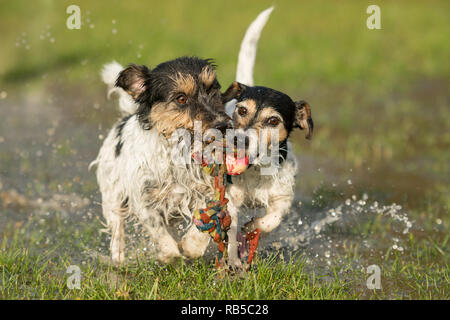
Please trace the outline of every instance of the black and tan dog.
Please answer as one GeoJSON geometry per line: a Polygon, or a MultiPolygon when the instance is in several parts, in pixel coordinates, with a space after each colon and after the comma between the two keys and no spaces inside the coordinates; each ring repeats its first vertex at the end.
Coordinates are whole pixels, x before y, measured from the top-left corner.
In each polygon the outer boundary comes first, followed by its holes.
{"type": "MultiPolygon", "coordinates": [[[[225,102],[236,98],[236,104],[233,116],[234,128],[242,131],[244,136],[251,131],[256,135],[256,144],[268,146],[274,145],[278,147],[275,168],[267,173],[262,170],[272,166],[273,162],[260,161],[260,148],[249,148],[256,151],[255,155],[250,155],[252,166],[243,174],[233,178],[233,182],[227,190],[230,201],[228,207],[232,220],[236,222],[239,216],[240,207],[255,208],[266,208],[266,214],[262,217],[253,220],[245,225],[246,232],[259,228],[263,232],[270,232],[280,224],[284,216],[289,213],[294,196],[295,178],[297,171],[297,164],[295,156],[290,150],[288,139],[292,131],[296,128],[306,131],[306,138],[311,139],[314,127],[309,104],[304,101],[294,102],[288,95],[270,88],[258,86],[247,86],[235,81],[222,96],[225,102]]],[[[231,266],[239,268],[242,262],[237,255],[236,228],[231,228],[229,252],[231,266]]]]}

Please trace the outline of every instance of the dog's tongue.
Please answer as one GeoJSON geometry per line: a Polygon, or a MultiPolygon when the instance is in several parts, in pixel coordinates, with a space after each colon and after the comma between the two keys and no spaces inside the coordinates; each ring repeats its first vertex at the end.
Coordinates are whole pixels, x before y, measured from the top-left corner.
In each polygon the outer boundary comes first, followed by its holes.
{"type": "Polygon", "coordinates": [[[232,154],[227,154],[225,157],[225,162],[227,170],[228,175],[238,175],[242,173],[247,169],[249,162],[248,157],[244,156],[240,158],[237,157],[232,154]]]}

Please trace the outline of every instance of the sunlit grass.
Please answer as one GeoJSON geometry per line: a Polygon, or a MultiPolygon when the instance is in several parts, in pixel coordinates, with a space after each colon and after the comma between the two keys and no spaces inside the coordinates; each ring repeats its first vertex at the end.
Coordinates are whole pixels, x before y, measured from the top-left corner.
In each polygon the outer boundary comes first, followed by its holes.
{"type": "MultiPolygon", "coordinates": [[[[389,247],[369,254],[356,240],[348,243],[334,253],[328,270],[315,266],[314,259],[306,254],[298,254],[286,260],[280,255],[266,254],[258,257],[252,269],[248,273],[220,275],[212,262],[202,259],[191,261],[176,261],[168,265],[160,265],[146,255],[139,254],[127,264],[118,269],[102,259],[97,258],[91,253],[106,248],[101,242],[98,232],[101,223],[96,219],[88,220],[74,225],[55,214],[45,219],[45,224],[40,217],[31,218],[24,225],[10,224],[3,230],[3,238],[0,244],[0,298],[5,299],[369,299],[448,299],[449,286],[448,249],[448,235],[438,241],[431,238],[417,239],[411,234],[405,252],[399,252],[389,247]],[[371,264],[380,265],[382,289],[378,290],[367,290],[366,280],[369,276],[364,269],[371,264]],[[81,268],[81,285],[79,289],[70,289],[67,285],[70,275],[65,272],[71,264],[81,268]]],[[[383,241],[384,235],[376,236],[378,230],[389,228],[384,221],[375,220],[371,237],[383,241]]],[[[359,229],[367,228],[363,224],[359,229]]]]}

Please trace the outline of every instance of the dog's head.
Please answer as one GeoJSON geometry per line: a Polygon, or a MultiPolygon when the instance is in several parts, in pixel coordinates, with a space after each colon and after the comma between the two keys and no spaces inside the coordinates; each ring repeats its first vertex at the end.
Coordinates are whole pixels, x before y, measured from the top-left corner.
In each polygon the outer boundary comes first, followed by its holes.
{"type": "MultiPolygon", "coordinates": [[[[242,130],[254,129],[259,137],[262,130],[267,129],[274,129],[278,131],[278,142],[280,146],[286,142],[290,134],[295,127],[307,131],[306,138],[311,140],[314,126],[311,114],[311,109],[308,103],[304,101],[294,102],[290,97],[283,93],[269,88],[257,86],[253,87],[246,86],[237,82],[233,82],[222,97],[224,103],[233,99],[237,99],[236,107],[233,116],[233,121],[235,129],[244,129],[242,130]]],[[[271,139],[271,135],[267,134],[267,139],[271,139]]],[[[269,146],[271,141],[267,141],[269,146]]]]}
{"type": "Polygon", "coordinates": [[[145,128],[155,127],[162,135],[169,136],[176,130],[182,128],[193,132],[194,126],[194,121],[202,121],[202,131],[213,128],[223,131],[231,125],[228,117],[225,113],[221,97],[220,87],[214,67],[210,60],[206,60],[194,57],[181,57],[161,64],[151,70],[145,66],[131,64],[120,73],[116,82],[116,86],[120,87],[132,96],[139,106],[137,112],[139,119],[145,128]]]}

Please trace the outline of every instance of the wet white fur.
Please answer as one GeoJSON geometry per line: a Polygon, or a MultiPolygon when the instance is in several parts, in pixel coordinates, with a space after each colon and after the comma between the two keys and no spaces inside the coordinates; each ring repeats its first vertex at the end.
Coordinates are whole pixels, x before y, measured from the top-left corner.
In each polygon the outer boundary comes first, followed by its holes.
{"type": "MultiPolygon", "coordinates": [[[[171,159],[171,153],[176,144],[159,135],[155,129],[143,130],[137,119],[136,115],[132,115],[126,122],[122,129],[121,140],[123,145],[119,156],[115,156],[115,149],[119,140],[117,133],[119,121],[109,133],[100,150],[98,157],[91,165],[97,165],[97,178],[102,196],[102,206],[107,225],[112,234],[111,245],[111,252],[113,261],[122,262],[125,256],[124,248],[125,242],[124,225],[126,216],[132,214],[150,235],[152,242],[156,244],[157,256],[159,260],[166,262],[175,257],[181,256],[178,245],[168,232],[166,227],[171,217],[178,217],[183,216],[190,222],[192,210],[205,207],[206,200],[213,197],[213,188],[211,178],[205,175],[199,165],[174,165],[171,159]]],[[[185,238],[182,239],[183,251],[187,256],[192,257],[202,255],[208,244],[209,236],[196,231],[195,242],[185,238]]]]}
{"type": "Polygon", "coordinates": [[[294,198],[295,178],[297,171],[297,165],[295,155],[291,152],[289,147],[287,158],[274,175],[261,175],[261,165],[255,165],[246,170],[242,175],[233,178],[233,184],[227,188],[227,195],[230,200],[228,208],[232,221],[231,227],[228,234],[229,238],[229,261],[232,266],[237,267],[241,267],[241,262],[237,255],[237,249],[238,243],[232,240],[236,240],[239,212],[243,208],[266,208],[266,213],[264,217],[254,219],[253,227],[259,228],[262,232],[267,233],[275,229],[282,221],[284,216],[290,212],[291,205],[294,198]]]}

